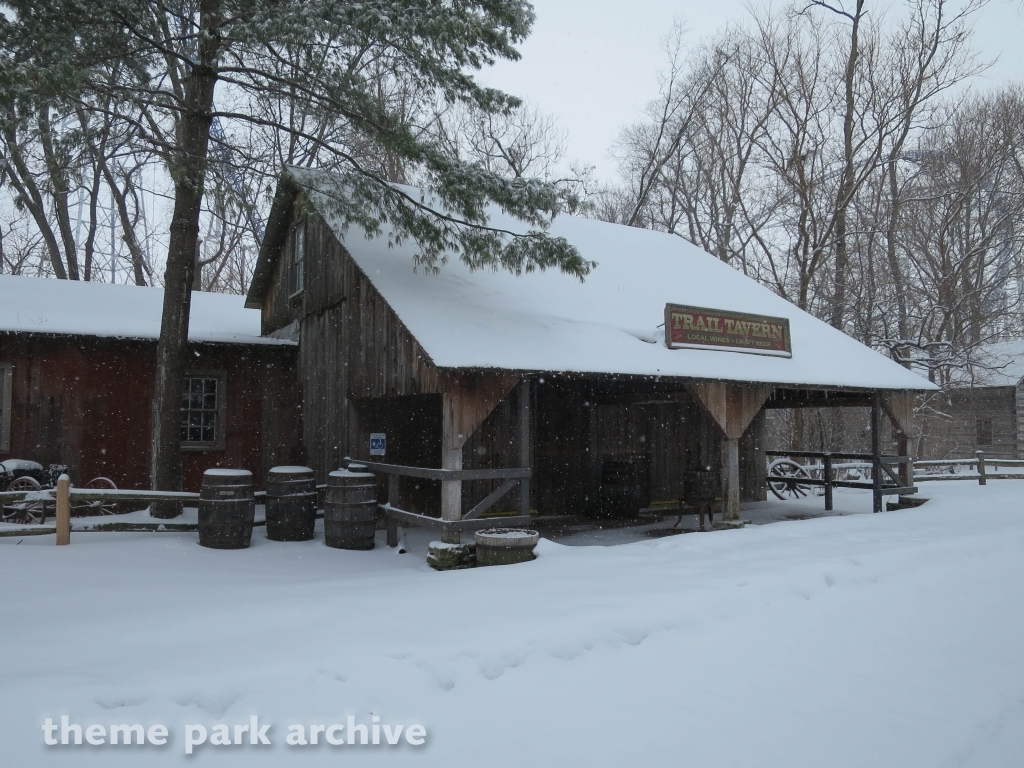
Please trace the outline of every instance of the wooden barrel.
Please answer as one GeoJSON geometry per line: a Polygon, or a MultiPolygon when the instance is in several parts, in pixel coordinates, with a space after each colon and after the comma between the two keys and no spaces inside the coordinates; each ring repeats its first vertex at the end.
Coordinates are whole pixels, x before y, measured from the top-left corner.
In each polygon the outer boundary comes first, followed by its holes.
{"type": "Polygon", "coordinates": [[[250,544],[255,514],[252,475],[250,471],[234,469],[209,469],[204,473],[198,510],[199,545],[220,549],[246,549],[250,544]]]}
{"type": "Polygon", "coordinates": [[[267,538],[276,541],[305,541],[313,539],[316,516],[316,506],[317,496],[314,470],[308,467],[292,466],[278,466],[270,469],[267,476],[266,517],[266,526],[267,538]]]}
{"type": "Polygon", "coordinates": [[[375,475],[368,472],[354,472],[347,470],[337,470],[329,474],[325,496],[324,517],[325,543],[331,547],[354,550],[369,550],[374,548],[375,541],[377,501],[375,475]]]}
{"type": "Polygon", "coordinates": [[[500,565],[520,563],[535,559],[533,551],[539,539],[539,533],[534,530],[502,528],[480,530],[475,533],[476,547],[476,562],[478,566],[500,565]]]}

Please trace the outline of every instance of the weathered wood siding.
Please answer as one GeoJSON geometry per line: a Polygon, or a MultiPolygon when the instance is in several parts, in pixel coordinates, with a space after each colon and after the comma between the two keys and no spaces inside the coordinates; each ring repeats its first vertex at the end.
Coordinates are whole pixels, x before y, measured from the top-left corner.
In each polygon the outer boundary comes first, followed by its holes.
{"type": "MultiPolygon", "coordinates": [[[[0,361],[13,364],[11,449],[0,458],[19,458],[69,466],[73,482],[81,484],[97,476],[108,476],[120,488],[148,488],[151,412],[155,370],[155,342],[86,337],[19,334],[0,334],[0,361]]],[[[190,367],[200,370],[223,370],[226,374],[225,448],[182,451],[185,490],[198,490],[204,469],[219,466],[250,469],[260,486],[268,466],[280,463],[296,463],[301,457],[297,430],[277,408],[295,402],[295,347],[195,344],[190,345],[190,367]],[[264,398],[273,406],[264,408],[264,398]],[[266,434],[270,444],[262,444],[266,434]]]]}
{"type": "Polygon", "coordinates": [[[1016,430],[1016,458],[1020,459],[1024,459],[1024,380],[1017,385],[1015,392],[1015,408],[1016,430]]]}
{"type": "MultiPolygon", "coordinates": [[[[721,441],[716,428],[679,384],[678,401],[642,404],[624,402],[598,383],[545,375],[531,380],[531,453],[533,461],[532,507],[544,514],[593,514],[599,510],[601,461],[630,455],[645,457],[649,470],[649,489],[651,502],[674,502],[680,498],[684,471],[709,468],[718,475],[721,465],[721,441]]],[[[518,389],[506,397],[467,442],[462,459],[464,468],[496,468],[517,466],[518,389]]],[[[741,496],[745,502],[764,498],[764,414],[756,418],[741,440],[741,496]]],[[[467,509],[498,486],[498,481],[463,483],[463,506],[467,509]]],[[[509,511],[515,509],[518,497],[510,493],[494,508],[509,511]]]]}
{"type": "MultiPolygon", "coordinates": [[[[304,443],[309,461],[322,480],[347,455],[366,457],[370,428],[361,427],[358,402],[371,398],[395,398],[440,393],[439,375],[420,346],[348,254],[327,225],[317,216],[305,220],[306,249],[304,285],[299,314],[301,339],[298,368],[302,396],[304,443]]],[[[278,291],[289,276],[279,260],[280,277],[270,292],[278,291]]],[[[430,464],[436,466],[440,458],[440,449],[430,464]]]]}
{"type": "Polygon", "coordinates": [[[975,450],[982,450],[987,455],[1000,458],[1016,458],[1020,450],[1020,419],[1018,405],[1020,397],[1017,387],[988,387],[970,389],[952,390],[931,404],[932,410],[939,413],[927,415],[921,420],[924,433],[920,458],[973,458],[975,450]],[[978,419],[991,419],[991,444],[978,444],[978,419]]]}
{"type": "Polygon", "coordinates": [[[301,297],[291,297],[294,281],[293,250],[295,242],[295,229],[292,225],[284,242],[284,246],[274,268],[262,309],[262,334],[267,335],[279,330],[299,319],[302,313],[302,304],[301,297]]]}

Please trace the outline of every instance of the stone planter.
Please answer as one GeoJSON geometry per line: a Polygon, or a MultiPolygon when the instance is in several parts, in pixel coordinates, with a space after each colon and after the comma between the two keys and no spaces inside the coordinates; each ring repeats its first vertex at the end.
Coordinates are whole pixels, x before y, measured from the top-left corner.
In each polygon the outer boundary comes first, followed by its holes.
{"type": "Polygon", "coordinates": [[[533,551],[539,539],[539,532],[531,530],[523,529],[495,528],[476,532],[476,561],[479,566],[512,564],[526,562],[535,559],[533,551]]]}

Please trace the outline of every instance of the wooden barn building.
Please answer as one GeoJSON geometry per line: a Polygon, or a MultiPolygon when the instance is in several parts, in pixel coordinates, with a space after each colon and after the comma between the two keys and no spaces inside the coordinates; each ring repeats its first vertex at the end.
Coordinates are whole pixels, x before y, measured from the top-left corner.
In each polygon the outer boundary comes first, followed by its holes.
{"type": "MultiPolygon", "coordinates": [[[[109,477],[119,488],[149,489],[150,424],[162,289],[0,275],[0,461],[13,458],[68,466],[73,481],[82,484],[98,476],[109,477]]],[[[259,314],[244,308],[242,297],[195,292],[192,301],[190,349],[192,364],[185,376],[182,410],[182,446],[185,489],[198,491],[204,469],[220,466],[249,468],[262,478],[261,468],[301,460],[295,382],[296,345],[292,341],[261,336],[259,314]]]]}
{"type": "Polygon", "coordinates": [[[926,415],[922,420],[921,458],[937,459],[954,458],[973,458],[976,451],[983,451],[986,456],[997,459],[1024,459],[1024,339],[986,344],[974,352],[971,364],[955,383],[938,396],[927,399],[926,415]]]}
{"type": "MultiPolygon", "coordinates": [[[[584,282],[550,269],[524,274],[468,269],[455,255],[435,274],[414,269],[415,244],[389,245],[387,233],[369,239],[356,225],[346,230],[332,217],[330,197],[313,176],[294,171],[283,176],[245,306],[262,311],[262,334],[298,341],[297,378],[305,460],[322,478],[350,457],[368,462],[391,478],[387,488],[388,511],[407,523],[438,516],[449,523],[478,516],[485,509],[554,514],[602,515],[682,498],[687,472],[711,472],[727,517],[737,517],[741,501],[765,498],[764,409],[776,407],[873,405],[892,420],[899,435],[909,431],[914,391],[935,388],[929,382],[804,312],[712,256],[676,236],[573,217],[559,217],[552,228],[598,265],[584,282]]],[[[501,227],[523,230],[523,225],[495,211],[491,222],[501,227]]],[[[441,526],[450,542],[469,527],[441,526]]]]}

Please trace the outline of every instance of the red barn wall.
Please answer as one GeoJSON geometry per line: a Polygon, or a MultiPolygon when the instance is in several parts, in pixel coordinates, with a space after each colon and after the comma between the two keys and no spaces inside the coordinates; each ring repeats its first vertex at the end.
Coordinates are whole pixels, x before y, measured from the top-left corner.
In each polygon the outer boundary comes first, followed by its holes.
{"type": "MultiPolygon", "coordinates": [[[[46,464],[67,464],[73,481],[80,485],[97,476],[109,477],[120,488],[149,488],[150,423],[155,367],[155,341],[21,334],[0,334],[0,362],[13,364],[10,451],[0,458],[23,458],[46,464]]],[[[190,346],[191,369],[226,371],[225,449],[182,450],[184,489],[198,491],[204,470],[217,466],[250,469],[259,488],[270,465],[302,462],[295,380],[295,347],[228,344],[194,344],[190,346]]]]}

